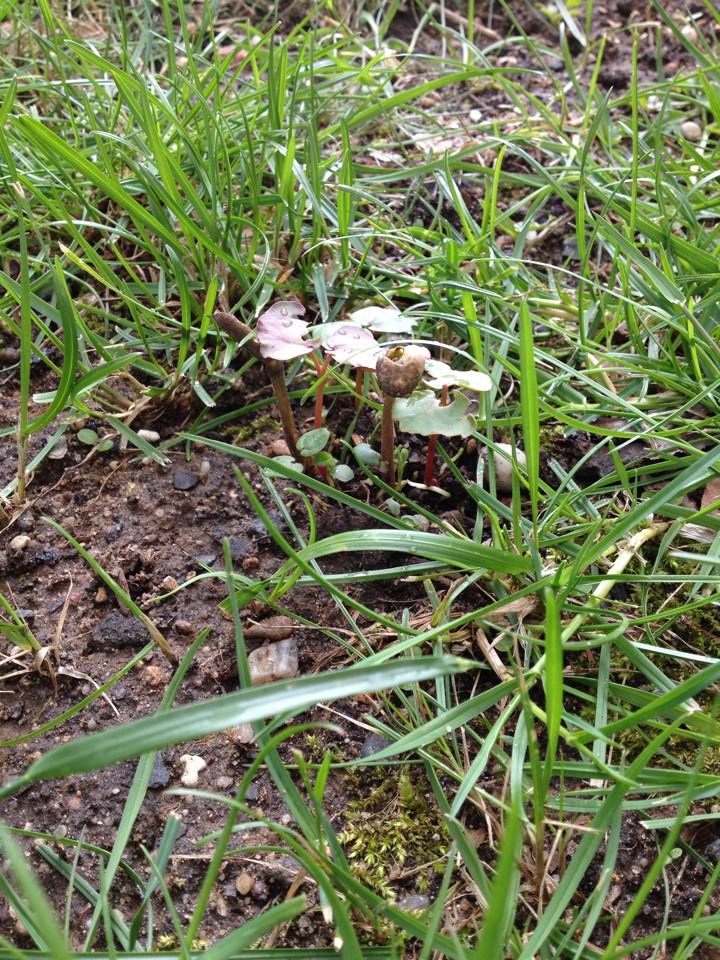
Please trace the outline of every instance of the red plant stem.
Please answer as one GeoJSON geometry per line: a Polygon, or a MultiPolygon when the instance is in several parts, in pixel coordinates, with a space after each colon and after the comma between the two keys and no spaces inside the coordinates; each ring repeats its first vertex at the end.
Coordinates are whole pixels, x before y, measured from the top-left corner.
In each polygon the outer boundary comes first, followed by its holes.
{"type": "Polygon", "coordinates": [[[327,372],[331,357],[327,356],[322,364],[313,352],[312,357],[319,379],[315,395],[314,416],[314,421],[313,425],[315,429],[321,428],[323,421],[323,410],[324,392],[326,379],[325,375],[327,372]]]}
{"type": "MultiPolygon", "coordinates": [[[[424,482],[426,486],[433,486],[434,482],[436,451],[438,435],[434,434],[429,437],[427,451],[427,455],[424,473],[424,482]]],[[[446,406],[448,397],[448,386],[444,385],[441,391],[440,406],[446,406]]]]}
{"type": "Polygon", "coordinates": [[[384,395],[383,400],[383,405],[381,441],[381,458],[385,465],[385,480],[391,486],[395,485],[394,440],[394,427],[393,412],[394,398],[388,395],[384,395]]]}

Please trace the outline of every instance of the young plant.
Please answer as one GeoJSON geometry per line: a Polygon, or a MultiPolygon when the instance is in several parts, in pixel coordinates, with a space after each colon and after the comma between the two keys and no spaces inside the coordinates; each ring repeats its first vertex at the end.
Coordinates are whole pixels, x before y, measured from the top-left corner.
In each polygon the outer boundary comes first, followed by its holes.
{"type": "MultiPolygon", "coordinates": [[[[444,426],[436,432],[425,433],[429,438],[424,474],[424,483],[428,486],[432,486],[434,482],[436,447],[439,436],[468,436],[473,427],[466,432],[466,422],[471,420],[465,413],[468,403],[458,403],[458,397],[448,408],[447,414],[440,415],[435,408],[435,403],[420,403],[415,409],[423,415],[416,421],[422,429],[415,428],[415,432],[432,431],[438,422],[444,426]],[[450,411],[454,411],[451,418],[450,411]]],[[[476,370],[464,371],[455,370],[442,361],[428,360],[426,366],[426,372],[430,374],[428,385],[434,390],[440,390],[439,407],[447,407],[450,386],[458,386],[478,393],[489,391],[492,386],[492,381],[488,375],[476,370]]],[[[412,415],[411,402],[406,406],[406,415],[412,415]]]]}
{"type": "Polygon", "coordinates": [[[276,302],[258,318],[255,335],[251,328],[231,314],[218,310],[214,315],[218,326],[240,343],[250,354],[263,363],[274,393],[283,428],[284,437],[291,455],[298,460],[302,459],[297,447],[298,432],[287,389],[283,362],[313,352],[315,342],[303,340],[309,324],[299,318],[305,313],[305,307],[296,300],[276,302]]]}
{"type": "Polygon", "coordinates": [[[376,373],[379,387],[383,397],[383,406],[381,440],[381,458],[385,466],[387,483],[392,486],[395,484],[394,443],[394,405],[396,398],[408,398],[420,383],[429,354],[425,347],[411,346],[393,346],[382,353],[376,362],[376,373]]]}
{"type": "Polygon", "coordinates": [[[364,372],[371,372],[375,370],[378,358],[382,351],[370,330],[354,324],[345,324],[337,328],[329,337],[325,345],[328,355],[339,364],[347,364],[356,371],[355,387],[356,395],[356,405],[359,405],[362,394],[362,381],[364,372]]]}

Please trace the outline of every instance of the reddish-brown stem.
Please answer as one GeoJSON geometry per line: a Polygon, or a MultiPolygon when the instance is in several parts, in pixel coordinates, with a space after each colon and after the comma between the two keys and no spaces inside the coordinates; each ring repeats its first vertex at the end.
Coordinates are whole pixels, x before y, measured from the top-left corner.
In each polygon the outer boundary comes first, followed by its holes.
{"type": "Polygon", "coordinates": [[[428,440],[427,453],[424,471],[424,482],[426,486],[432,486],[434,482],[434,474],[436,451],[438,435],[433,433],[428,440]]]}
{"type": "MultiPolygon", "coordinates": [[[[424,472],[424,482],[426,486],[432,486],[434,482],[436,451],[438,435],[434,434],[429,437],[427,450],[427,454],[424,472]]],[[[446,406],[448,397],[448,386],[444,385],[441,391],[440,406],[446,406]]]]}
{"type": "Polygon", "coordinates": [[[364,371],[362,368],[356,368],[355,375],[355,391],[356,395],[355,400],[355,406],[357,410],[361,405],[363,397],[364,371]]]}
{"type": "Polygon", "coordinates": [[[385,466],[385,478],[387,483],[391,486],[395,486],[394,439],[394,425],[393,414],[394,398],[386,394],[383,398],[383,408],[381,434],[381,459],[385,466]]]}
{"type": "Polygon", "coordinates": [[[283,429],[284,437],[291,455],[299,462],[303,459],[297,448],[298,435],[294,417],[290,403],[284,372],[284,367],[281,361],[273,360],[265,360],[264,365],[272,386],[283,429]]]}
{"type": "Polygon", "coordinates": [[[314,428],[317,429],[321,427],[323,422],[323,406],[326,375],[330,361],[329,355],[321,364],[313,352],[311,356],[314,363],[319,380],[315,395],[314,414],[314,428]]]}

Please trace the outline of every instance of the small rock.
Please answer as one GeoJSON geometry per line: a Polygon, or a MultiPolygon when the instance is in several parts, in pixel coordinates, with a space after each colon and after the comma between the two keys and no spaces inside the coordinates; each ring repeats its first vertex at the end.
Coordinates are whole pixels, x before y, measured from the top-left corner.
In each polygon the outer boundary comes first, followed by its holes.
{"type": "Polygon", "coordinates": [[[680,131],[684,138],[689,141],[698,141],[701,139],[703,131],[701,126],[694,120],[687,120],[681,124],[680,131]]]}
{"type": "Polygon", "coordinates": [[[720,839],[715,839],[705,846],[705,855],[708,860],[714,863],[720,862],[720,839]]]}
{"type": "Polygon", "coordinates": [[[211,469],[211,465],[209,460],[203,459],[200,464],[199,472],[201,477],[205,478],[210,475],[211,469]]]}
{"type": "Polygon", "coordinates": [[[36,615],[35,610],[28,608],[18,608],[16,612],[26,624],[31,625],[35,621],[36,615]]]}
{"type": "Polygon", "coordinates": [[[232,787],[234,782],[232,777],[226,776],[221,776],[216,779],[215,784],[218,789],[223,790],[227,790],[232,787]]]}
{"type": "Polygon", "coordinates": [[[240,561],[254,551],[254,546],[250,540],[244,537],[229,536],[229,550],[231,559],[234,563],[240,561]]]}
{"type": "Polygon", "coordinates": [[[180,762],[183,766],[183,771],[181,775],[181,781],[184,786],[192,789],[198,785],[199,775],[200,771],[206,768],[207,764],[203,758],[197,755],[193,755],[185,754],[180,757],[180,762]]]}
{"type": "Polygon", "coordinates": [[[360,753],[363,758],[368,758],[378,753],[386,747],[390,745],[391,741],[380,733],[375,732],[371,732],[365,739],[360,749],[360,753]]]}
{"type": "Polygon", "coordinates": [[[25,534],[21,534],[15,536],[10,542],[9,546],[12,551],[19,552],[25,550],[31,542],[29,536],[25,534]]]}
{"type": "Polygon", "coordinates": [[[397,907],[408,912],[420,911],[428,909],[430,905],[430,902],[428,897],[424,895],[407,895],[399,900],[397,903],[397,907]]]}
{"type": "MultiPolygon", "coordinates": [[[[513,450],[511,444],[501,443],[497,443],[496,446],[500,452],[507,454],[507,459],[498,452],[493,452],[496,488],[499,493],[506,494],[512,492],[513,463],[512,464],[513,450]]],[[[519,447],[515,447],[515,453],[518,465],[522,469],[528,464],[524,453],[519,447]]]]}
{"type": "Polygon", "coordinates": [[[294,623],[289,617],[282,615],[278,615],[250,625],[246,627],[244,632],[247,640],[266,640],[275,642],[287,639],[292,635],[294,623]]]}
{"type": "Polygon", "coordinates": [[[297,642],[293,639],[289,638],[276,643],[269,644],[252,651],[248,658],[251,680],[254,686],[295,676],[297,675],[299,668],[297,642]]]}
{"type": "Polygon", "coordinates": [[[68,451],[66,438],[62,435],[56,442],[48,454],[48,458],[52,460],[61,460],[66,456],[68,451]]]}
{"type": "Polygon", "coordinates": [[[148,784],[149,789],[158,789],[166,787],[170,781],[170,772],[165,764],[161,753],[157,753],[153,765],[148,784]]]}
{"type": "Polygon", "coordinates": [[[160,434],[154,430],[140,429],[138,432],[138,436],[144,439],[150,443],[156,443],[160,441],[160,434]]]}
{"type": "Polygon", "coordinates": [[[232,742],[239,745],[244,745],[252,742],[254,735],[253,727],[249,724],[244,723],[231,728],[227,731],[227,735],[232,742]]]}
{"type": "Polygon", "coordinates": [[[105,647],[118,648],[142,646],[148,641],[148,635],[146,629],[139,621],[131,617],[127,617],[118,611],[114,611],[101,619],[96,625],[92,634],[94,648],[101,649],[105,647]]]}
{"type": "Polygon", "coordinates": [[[253,884],[252,890],[251,891],[252,897],[256,902],[263,903],[269,899],[269,889],[267,883],[261,879],[256,879],[253,884]]]}
{"type": "MultiPolygon", "coordinates": [[[[259,538],[269,538],[270,534],[262,519],[257,517],[248,523],[247,530],[259,538]]],[[[287,523],[279,510],[275,509],[268,510],[268,515],[275,529],[282,531],[287,530],[287,523]]]]}
{"type": "Polygon", "coordinates": [[[173,474],[173,484],[175,489],[179,491],[188,491],[193,489],[199,483],[199,476],[195,471],[184,467],[178,467],[173,474]]]}
{"type": "Polygon", "coordinates": [[[242,896],[247,896],[253,888],[255,882],[253,877],[247,873],[243,872],[236,878],[235,885],[237,892],[242,896]]]}
{"type": "Polygon", "coordinates": [[[143,672],[143,680],[146,685],[152,688],[160,687],[168,683],[169,678],[161,667],[154,665],[148,665],[143,672]]]}
{"type": "Polygon", "coordinates": [[[476,108],[472,108],[469,112],[468,117],[471,123],[479,123],[482,119],[482,111],[476,108]]]}
{"type": "Polygon", "coordinates": [[[271,443],[269,447],[269,454],[271,457],[290,456],[291,453],[286,441],[283,439],[277,439],[271,443]]]}
{"type": "Polygon", "coordinates": [[[16,526],[21,530],[25,532],[32,530],[35,525],[35,517],[31,512],[27,511],[19,516],[16,522],[16,526]]]}
{"type": "Polygon", "coordinates": [[[177,589],[179,585],[177,580],[171,576],[166,576],[161,582],[160,587],[166,592],[170,592],[177,589]]]}
{"type": "Polygon", "coordinates": [[[97,604],[104,604],[108,599],[108,594],[107,590],[104,586],[100,586],[97,591],[94,598],[94,602],[97,604]]]}
{"type": "Polygon", "coordinates": [[[49,566],[55,566],[63,556],[62,551],[56,548],[45,548],[38,550],[35,554],[35,559],[38,564],[46,564],[49,566]]]}
{"type": "Polygon", "coordinates": [[[189,621],[182,619],[176,621],[174,625],[176,632],[182,635],[190,635],[194,633],[194,628],[193,624],[189,621]]]}
{"type": "Polygon", "coordinates": [[[212,565],[217,559],[217,555],[213,553],[209,553],[205,554],[197,555],[196,560],[201,564],[208,567],[212,565]]]}

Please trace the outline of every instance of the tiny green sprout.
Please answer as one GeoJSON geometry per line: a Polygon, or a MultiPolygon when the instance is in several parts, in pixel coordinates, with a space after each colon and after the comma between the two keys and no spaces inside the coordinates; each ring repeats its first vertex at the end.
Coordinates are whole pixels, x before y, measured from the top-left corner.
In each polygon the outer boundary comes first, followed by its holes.
{"type": "Polygon", "coordinates": [[[80,442],[88,446],[93,447],[99,452],[106,452],[113,447],[113,442],[112,438],[108,437],[100,439],[96,431],[90,428],[83,428],[77,432],[77,437],[80,442]]]}

